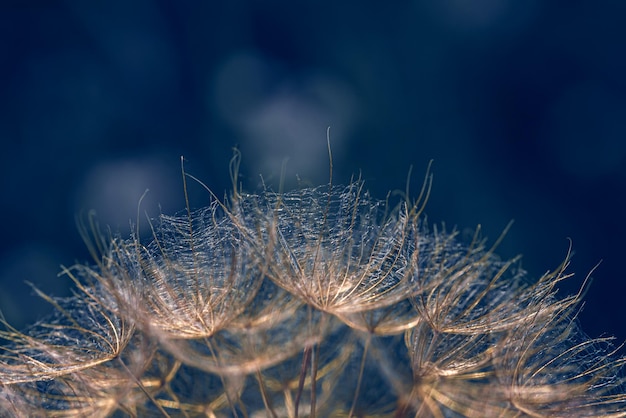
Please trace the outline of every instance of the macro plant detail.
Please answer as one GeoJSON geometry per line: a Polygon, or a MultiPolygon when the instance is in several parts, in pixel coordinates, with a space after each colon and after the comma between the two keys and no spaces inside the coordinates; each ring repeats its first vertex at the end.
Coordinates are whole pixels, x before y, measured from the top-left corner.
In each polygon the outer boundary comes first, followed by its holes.
{"type": "Polygon", "coordinates": [[[93,265],[77,265],[62,271],[75,285],[71,298],[55,298],[34,290],[55,309],[50,317],[21,331],[2,320],[0,360],[0,417],[108,417],[112,416],[241,417],[626,417],[623,364],[610,338],[590,339],[578,328],[576,317],[584,288],[578,294],[558,299],[557,284],[569,278],[567,262],[536,280],[529,279],[515,260],[501,260],[495,253],[499,240],[489,248],[478,232],[469,243],[442,227],[428,227],[423,212],[432,180],[428,174],[417,199],[411,200],[407,191],[402,197],[376,201],[358,178],[343,188],[331,183],[326,186],[277,193],[266,187],[256,194],[242,193],[237,178],[239,154],[231,162],[233,193],[221,201],[212,194],[209,206],[174,216],[162,215],[150,222],[152,240],[142,240],[138,230],[129,239],[101,231],[92,217],[82,231],[94,258],[93,265]]]}

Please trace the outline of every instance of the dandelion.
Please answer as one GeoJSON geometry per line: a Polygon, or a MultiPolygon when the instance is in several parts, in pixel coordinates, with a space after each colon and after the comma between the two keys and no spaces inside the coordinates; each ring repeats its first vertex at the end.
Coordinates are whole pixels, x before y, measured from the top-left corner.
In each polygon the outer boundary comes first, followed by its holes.
{"type": "Polygon", "coordinates": [[[35,292],[55,308],[52,316],[21,331],[2,320],[0,359],[0,417],[110,417],[114,416],[249,417],[518,417],[622,417],[626,416],[623,364],[609,338],[590,339],[577,327],[576,316],[583,293],[558,299],[557,285],[571,276],[566,270],[568,262],[533,282],[518,265],[517,258],[503,261],[495,254],[498,242],[488,248],[478,230],[472,242],[462,242],[454,231],[428,226],[422,214],[432,179],[428,174],[417,199],[411,200],[407,191],[399,201],[374,199],[359,178],[342,187],[332,184],[332,157],[330,185],[277,193],[266,187],[256,194],[242,193],[237,177],[239,154],[231,161],[232,195],[222,201],[213,196],[208,207],[174,216],[162,215],[150,221],[151,239],[143,241],[137,231],[128,239],[102,233],[92,217],[82,231],[94,258],[94,265],[78,265],[62,270],[75,286],[73,296],[62,299],[35,292]]]}

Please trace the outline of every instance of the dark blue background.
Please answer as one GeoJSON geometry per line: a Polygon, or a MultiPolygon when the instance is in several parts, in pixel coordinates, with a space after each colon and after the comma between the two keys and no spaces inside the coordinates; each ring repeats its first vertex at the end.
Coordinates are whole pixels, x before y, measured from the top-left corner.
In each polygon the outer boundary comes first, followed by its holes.
{"type": "MultiPolygon", "coordinates": [[[[409,165],[414,165],[413,190],[417,191],[429,159],[434,159],[434,188],[427,209],[430,222],[469,231],[479,223],[492,242],[512,218],[516,222],[499,250],[506,257],[524,253],[522,264],[534,278],[560,264],[572,239],[575,255],[570,270],[577,274],[561,286],[564,293],[576,292],[586,275],[601,259],[580,318],[589,335],[613,334],[626,341],[625,269],[626,149],[626,2],[545,2],[537,0],[440,0],[432,2],[316,1],[233,1],[213,2],[129,1],[3,2],[0,11],[0,134],[1,141],[0,307],[9,321],[20,326],[50,310],[24,283],[25,279],[55,295],[67,294],[67,279],[54,277],[60,266],[90,260],[75,226],[75,216],[95,208],[102,223],[129,234],[129,218],[136,219],[138,201],[145,189],[151,189],[139,211],[174,213],[184,208],[179,157],[184,155],[187,169],[221,196],[230,186],[228,163],[233,145],[243,152],[242,180],[248,190],[255,190],[262,174],[266,182],[277,186],[284,157],[288,157],[285,187],[294,187],[297,174],[305,185],[328,182],[326,127],[331,126],[335,182],[348,183],[351,173],[361,174],[374,195],[384,199],[388,189],[404,189],[409,165]]],[[[209,195],[195,184],[190,189],[194,207],[206,204],[209,195]]]]}

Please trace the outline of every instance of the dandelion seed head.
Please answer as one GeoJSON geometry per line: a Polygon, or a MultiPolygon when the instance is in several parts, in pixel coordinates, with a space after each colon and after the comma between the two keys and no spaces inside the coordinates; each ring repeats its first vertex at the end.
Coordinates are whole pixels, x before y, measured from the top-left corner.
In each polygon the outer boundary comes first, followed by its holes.
{"type": "Polygon", "coordinates": [[[569,260],[536,280],[528,278],[516,259],[504,260],[497,257],[497,242],[489,247],[478,233],[467,243],[443,226],[428,226],[422,213],[429,180],[416,202],[407,197],[374,199],[360,179],[343,186],[329,185],[277,193],[266,187],[257,193],[242,193],[237,178],[238,159],[231,163],[234,188],[232,196],[222,201],[212,195],[208,207],[172,215],[161,215],[149,221],[150,239],[136,231],[129,239],[102,233],[91,217],[83,233],[94,258],[94,265],[79,264],[63,271],[76,287],[72,296],[60,299],[34,291],[56,309],[49,317],[20,332],[2,319],[0,362],[0,416],[115,416],[294,417],[298,416],[455,417],[550,416],[559,417],[626,416],[623,360],[609,338],[589,339],[577,326],[576,318],[585,284],[579,294],[559,299],[556,286],[571,276],[566,270],[569,260]]]}

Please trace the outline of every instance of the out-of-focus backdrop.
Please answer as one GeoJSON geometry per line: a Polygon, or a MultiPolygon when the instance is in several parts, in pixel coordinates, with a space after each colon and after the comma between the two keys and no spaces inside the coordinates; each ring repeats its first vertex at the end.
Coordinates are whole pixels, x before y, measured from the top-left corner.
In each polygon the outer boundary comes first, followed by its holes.
{"type": "MultiPolygon", "coordinates": [[[[247,190],[256,190],[262,179],[276,188],[286,158],[285,188],[328,183],[326,128],[330,125],[335,183],[349,183],[351,174],[361,175],[373,195],[384,199],[389,189],[404,190],[410,165],[414,166],[411,187],[417,193],[429,160],[433,159],[434,187],[426,210],[431,224],[444,222],[466,234],[479,224],[492,243],[512,218],[516,221],[498,251],[506,258],[523,253],[522,265],[533,278],[559,266],[571,243],[575,253],[570,270],[577,274],[560,286],[564,294],[575,292],[598,262],[580,319],[589,336],[616,335],[619,343],[626,340],[626,223],[626,6],[624,2],[548,2],[536,0],[458,0],[378,2],[374,1],[123,1],[91,2],[77,1],[6,1],[0,7],[0,309],[9,322],[21,328],[52,309],[35,296],[25,280],[58,297],[69,293],[68,278],[56,276],[60,266],[90,260],[76,227],[76,218],[95,208],[100,223],[128,236],[130,220],[184,209],[179,156],[185,156],[185,168],[220,196],[231,188],[228,166],[235,145],[244,154],[240,179],[247,190]],[[149,192],[138,210],[138,201],[147,188],[149,192]]],[[[190,188],[193,207],[208,203],[208,193],[195,183],[190,188]]]]}

